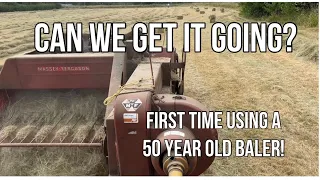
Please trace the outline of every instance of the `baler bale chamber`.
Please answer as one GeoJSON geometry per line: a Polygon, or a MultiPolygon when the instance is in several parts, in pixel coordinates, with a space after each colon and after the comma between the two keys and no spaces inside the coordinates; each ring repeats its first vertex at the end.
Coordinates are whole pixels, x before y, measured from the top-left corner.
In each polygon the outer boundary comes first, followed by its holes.
{"type": "MultiPolygon", "coordinates": [[[[213,163],[214,157],[169,157],[164,149],[161,153],[161,156],[148,158],[142,155],[143,139],[160,139],[162,144],[164,139],[199,139],[203,145],[207,139],[218,139],[217,131],[213,129],[190,129],[190,121],[188,117],[183,120],[184,129],[146,129],[146,111],[186,111],[208,111],[201,103],[189,97],[184,96],[184,71],[186,63],[186,54],[182,53],[180,60],[176,51],[168,52],[163,46],[163,53],[137,53],[133,50],[131,33],[126,34],[126,40],[119,43],[128,50],[124,53],[94,53],[90,52],[89,36],[85,34],[83,41],[86,45],[81,53],[61,53],[58,49],[54,52],[39,53],[35,51],[7,59],[1,68],[0,77],[0,147],[92,147],[101,148],[108,166],[109,175],[200,175],[213,163]],[[177,134],[169,131],[180,132],[177,134]]],[[[201,148],[202,155],[206,149],[201,148]]]]}

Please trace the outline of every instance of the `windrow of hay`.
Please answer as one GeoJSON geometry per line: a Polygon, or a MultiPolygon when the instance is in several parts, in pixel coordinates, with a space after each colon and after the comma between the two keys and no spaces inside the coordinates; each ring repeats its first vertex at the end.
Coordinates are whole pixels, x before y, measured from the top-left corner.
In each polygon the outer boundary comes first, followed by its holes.
{"type": "Polygon", "coordinates": [[[104,108],[103,101],[106,96],[106,93],[102,91],[90,90],[77,90],[61,91],[40,90],[36,91],[22,91],[17,93],[14,98],[15,99],[7,109],[0,114],[0,126],[3,127],[14,124],[23,126],[30,125],[40,126],[47,125],[54,125],[57,123],[67,123],[66,120],[73,124],[77,123],[79,119],[83,122],[90,122],[102,118],[103,120],[103,114],[104,108]]]}
{"type": "Polygon", "coordinates": [[[81,174],[91,176],[104,175],[104,176],[108,175],[107,165],[106,160],[103,156],[101,149],[97,148],[0,148],[0,174],[6,176],[27,176],[25,175],[34,176],[68,176],[72,175],[76,176],[81,174]]]}
{"type": "MultiPolygon", "coordinates": [[[[293,44],[293,51],[297,58],[301,58],[302,59],[311,61],[316,62],[318,63],[319,59],[319,47],[318,40],[311,39],[302,35],[301,35],[298,33],[297,37],[294,39],[293,44]]],[[[286,48],[286,39],[284,39],[284,44],[283,42],[284,47],[282,48],[286,48]]]]}
{"type": "MultiPolygon", "coordinates": [[[[11,140],[15,137],[15,142],[19,142],[28,136],[28,140],[35,143],[44,142],[48,143],[54,140],[53,142],[59,142],[63,140],[70,142],[74,138],[78,140],[73,142],[81,142],[85,136],[88,136],[90,128],[94,126],[101,127],[103,123],[105,108],[103,101],[107,96],[105,90],[36,90],[34,91],[25,91],[17,92],[6,111],[0,113],[0,140],[9,136],[11,140]]],[[[0,175],[102,175],[106,175],[105,158],[99,148],[0,148],[0,175]]],[[[98,136],[95,142],[99,142],[105,134],[98,136]]],[[[98,132],[93,132],[91,139],[98,132]]]]}

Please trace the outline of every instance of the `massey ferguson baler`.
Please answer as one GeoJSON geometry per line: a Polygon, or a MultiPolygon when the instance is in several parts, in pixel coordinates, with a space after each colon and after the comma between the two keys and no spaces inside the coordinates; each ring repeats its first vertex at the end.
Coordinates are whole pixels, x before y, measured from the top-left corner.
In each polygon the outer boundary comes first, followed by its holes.
{"type": "MultiPolygon", "coordinates": [[[[183,141],[196,139],[200,140],[203,148],[206,140],[218,138],[217,131],[213,129],[190,129],[191,123],[189,116],[184,116],[182,129],[165,129],[147,128],[147,112],[154,111],[170,112],[177,111],[187,112],[192,111],[208,111],[203,105],[194,99],[183,95],[184,89],[184,73],[186,62],[186,56],[183,52],[180,61],[176,52],[166,52],[164,47],[162,53],[137,53],[133,51],[131,39],[123,42],[127,49],[127,53],[91,53],[88,49],[81,53],[42,53],[32,52],[7,59],[1,69],[0,78],[0,105],[2,118],[0,122],[0,147],[94,147],[101,148],[108,165],[108,171],[110,175],[136,176],[167,175],[175,176],[189,175],[193,176],[202,174],[213,162],[214,157],[200,156],[202,157],[191,156],[179,157],[169,156],[164,145],[164,139],[171,140],[182,139],[183,141]],[[92,99],[100,104],[96,107],[84,106],[87,100],[79,101],[72,105],[68,105],[60,110],[65,112],[62,116],[60,111],[52,111],[49,105],[54,101],[63,101],[68,104],[74,100],[70,92],[74,92],[80,98],[86,97],[96,97],[96,93],[101,95],[92,99]],[[161,156],[144,157],[143,152],[143,140],[153,140],[158,139],[161,143],[161,156]],[[20,108],[19,115],[8,116],[12,107],[24,101],[36,101],[40,107],[33,106],[27,103],[20,108]],[[53,117],[37,120],[29,120],[37,115],[41,117],[53,117]],[[102,117],[97,109],[106,107],[102,117]],[[40,96],[45,98],[54,97],[49,100],[43,101],[39,100],[40,96]],[[47,114],[41,115],[41,108],[46,109],[47,114]],[[88,114],[94,114],[92,119],[84,117],[88,114]],[[86,92],[94,93],[87,96],[86,92]],[[35,95],[28,99],[29,94],[35,95]]],[[[202,155],[206,149],[201,148],[202,155]]]]}

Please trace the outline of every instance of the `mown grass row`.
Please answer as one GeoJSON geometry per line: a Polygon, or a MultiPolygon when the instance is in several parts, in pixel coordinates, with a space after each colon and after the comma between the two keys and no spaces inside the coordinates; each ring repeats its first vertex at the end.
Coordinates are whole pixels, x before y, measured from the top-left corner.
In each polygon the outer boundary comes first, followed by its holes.
{"type": "Polygon", "coordinates": [[[41,10],[45,10],[58,9],[62,7],[61,4],[57,3],[21,3],[11,2],[9,3],[0,3],[0,12],[6,12],[23,11],[28,11],[41,10]]]}

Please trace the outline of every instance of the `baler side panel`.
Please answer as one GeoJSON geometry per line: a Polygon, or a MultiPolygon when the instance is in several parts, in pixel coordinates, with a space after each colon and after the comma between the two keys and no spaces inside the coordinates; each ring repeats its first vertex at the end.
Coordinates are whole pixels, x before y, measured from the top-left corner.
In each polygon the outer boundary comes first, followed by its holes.
{"type": "Polygon", "coordinates": [[[113,57],[78,57],[76,58],[70,57],[65,58],[53,57],[45,59],[39,59],[35,58],[26,60],[24,59],[17,59],[16,62],[17,67],[20,81],[21,81],[22,89],[57,89],[80,88],[109,88],[109,83],[112,65],[113,57]]]}
{"type": "Polygon", "coordinates": [[[133,175],[138,176],[147,176],[152,175],[152,167],[151,163],[150,158],[143,156],[143,141],[149,138],[150,133],[148,129],[146,129],[146,112],[151,110],[151,92],[140,92],[138,93],[134,93],[126,94],[118,96],[116,101],[115,108],[115,129],[117,148],[118,156],[118,160],[120,168],[120,175],[125,176],[133,175]],[[127,99],[128,100],[138,99],[142,102],[140,106],[137,110],[133,112],[127,111],[121,103],[127,99]],[[138,119],[136,123],[125,123],[126,119],[123,117],[125,113],[136,114],[138,119]]]}
{"type": "Polygon", "coordinates": [[[5,61],[5,63],[2,68],[0,75],[0,89],[21,89],[21,85],[17,69],[16,65],[16,61],[14,58],[10,58],[5,61]]]}

